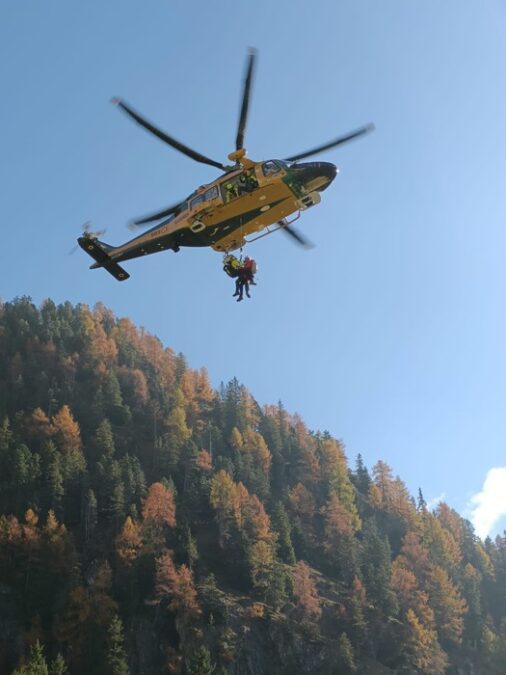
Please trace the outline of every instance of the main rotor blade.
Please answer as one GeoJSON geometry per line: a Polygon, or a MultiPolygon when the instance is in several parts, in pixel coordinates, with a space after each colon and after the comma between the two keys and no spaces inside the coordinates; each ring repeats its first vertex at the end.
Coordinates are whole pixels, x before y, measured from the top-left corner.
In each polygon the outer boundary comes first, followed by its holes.
{"type": "Polygon", "coordinates": [[[163,141],[169,145],[182,153],[198,162],[210,165],[225,171],[225,166],[221,163],[213,160],[193,150],[156,127],[141,116],[129,106],[119,99],[113,99],[113,103],[117,105],[126,113],[139,124],[163,141]]]}
{"type": "Polygon", "coordinates": [[[368,124],[345,135],[339,137],[325,144],[299,154],[286,158],[286,161],[297,161],[343,144],[355,139],[361,136],[371,132],[375,129],[374,124],[368,124]]]}
{"type": "Polygon", "coordinates": [[[163,210],[149,215],[137,220],[132,221],[132,225],[139,226],[146,224],[159,220],[176,212],[180,207],[182,203],[178,203],[163,210]]]}
{"type": "Polygon", "coordinates": [[[236,150],[243,149],[244,136],[248,113],[250,93],[256,57],[257,53],[255,49],[251,48],[249,51],[249,56],[245,79],[244,79],[242,103],[238,126],[238,130],[236,140],[236,150]]]}
{"type": "Polygon", "coordinates": [[[307,250],[314,248],[314,245],[299,232],[294,228],[293,228],[288,225],[284,225],[282,221],[279,222],[280,229],[292,238],[296,242],[307,250]]]}

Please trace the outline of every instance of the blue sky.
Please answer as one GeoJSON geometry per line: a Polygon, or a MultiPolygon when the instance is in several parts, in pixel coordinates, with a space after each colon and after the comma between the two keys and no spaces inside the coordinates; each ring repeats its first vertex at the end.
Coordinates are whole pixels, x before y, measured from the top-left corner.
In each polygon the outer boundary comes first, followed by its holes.
{"type": "MultiPolygon", "coordinates": [[[[8,0],[0,4],[0,174],[3,242],[0,294],[6,300],[26,293],[34,299],[108,304],[119,316],[128,316],[187,357],[191,367],[206,366],[215,385],[236,375],[262,404],[282,400],[287,410],[300,413],[311,428],[327,429],[344,440],[351,462],[360,451],[370,467],[379,457],[389,463],[415,493],[419,485],[428,500],[443,494],[450,505],[467,514],[473,494],[489,517],[481,531],[504,528],[503,507],[484,482],[489,470],[506,467],[505,248],[506,11],[502,2],[374,0],[321,1],[191,2],[114,0],[99,2],[8,0]],[[258,47],[259,59],[246,139],[250,158],[287,157],[372,120],[376,133],[320,157],[339,165],[340,173],[317,207],[303,214],[298,226],[317,246],[307,253],[278,233],[247,248],[260,267],[253,300],[236,305],[218,253],[203,249],[161,254],[125,264],[132,278],[121,285],[103,271],[90,271],[83,252],[67,255],[86,220],[97,228],[108,227],[104,240],[116,245],[128,237],[127,220],[170,204],[216,176],[214,169],[193,162],[146,134],[108,103],[117,94],[173,135],[216,160],[225,161],[234,144],[247,46],[258,47]]],[[[506,472],[498,471],[493,490],[506,491],[506,472]]]]}

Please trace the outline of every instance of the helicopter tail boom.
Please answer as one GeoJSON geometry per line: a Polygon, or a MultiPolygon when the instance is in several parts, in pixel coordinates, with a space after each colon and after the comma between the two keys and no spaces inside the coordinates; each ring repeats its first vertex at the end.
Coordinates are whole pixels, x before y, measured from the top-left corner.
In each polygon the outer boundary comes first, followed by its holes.
{"type": "Polygon", "coordinates": [[[129,278],[130,275],[117,263],[110,258],[108,252],[114,248],[97,240],[99,239],[83,236],[78,239],[78,245],[96,261],[91,267],[92,269],[103,268],[107,271],[119,281],[123,281],[129,278]]]}

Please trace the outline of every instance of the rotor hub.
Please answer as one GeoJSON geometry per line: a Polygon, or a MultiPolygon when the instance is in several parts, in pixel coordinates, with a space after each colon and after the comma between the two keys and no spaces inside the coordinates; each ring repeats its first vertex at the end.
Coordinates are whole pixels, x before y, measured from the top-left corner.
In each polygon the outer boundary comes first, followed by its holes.
{"type": "Polygon", "coordinates": [[[232,152],[227,156],[230,161],[234,161],[241,164],[241,160],[245,157],[246,153],[246,149],[245,148],[241,148],[232,152]]]}

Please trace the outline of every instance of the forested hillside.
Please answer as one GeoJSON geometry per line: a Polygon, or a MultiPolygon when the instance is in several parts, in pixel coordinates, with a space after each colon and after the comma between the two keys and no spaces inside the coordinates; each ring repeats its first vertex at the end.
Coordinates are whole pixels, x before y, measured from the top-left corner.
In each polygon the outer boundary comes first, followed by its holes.
{"type": "Polygon", "coordinates": [[[236,379],[214,391],[204,370],[189,369],[184,357],[163,346],[158,339],[104,308],[46,302],[39,309],[26,297],[0,306],[0,668],[1,674],[154,675],[161,673],[222,674],[301,673],[506,674],[506,537],[480,542],[467,522],[443,502],[431,513],[420,492],[416,501],[382,460],[368,471],[359,456],[350,468],[341,442],[326,433],[309,431],[300,417],[287,413],[281,404],[261,407],[236,379]]]}

